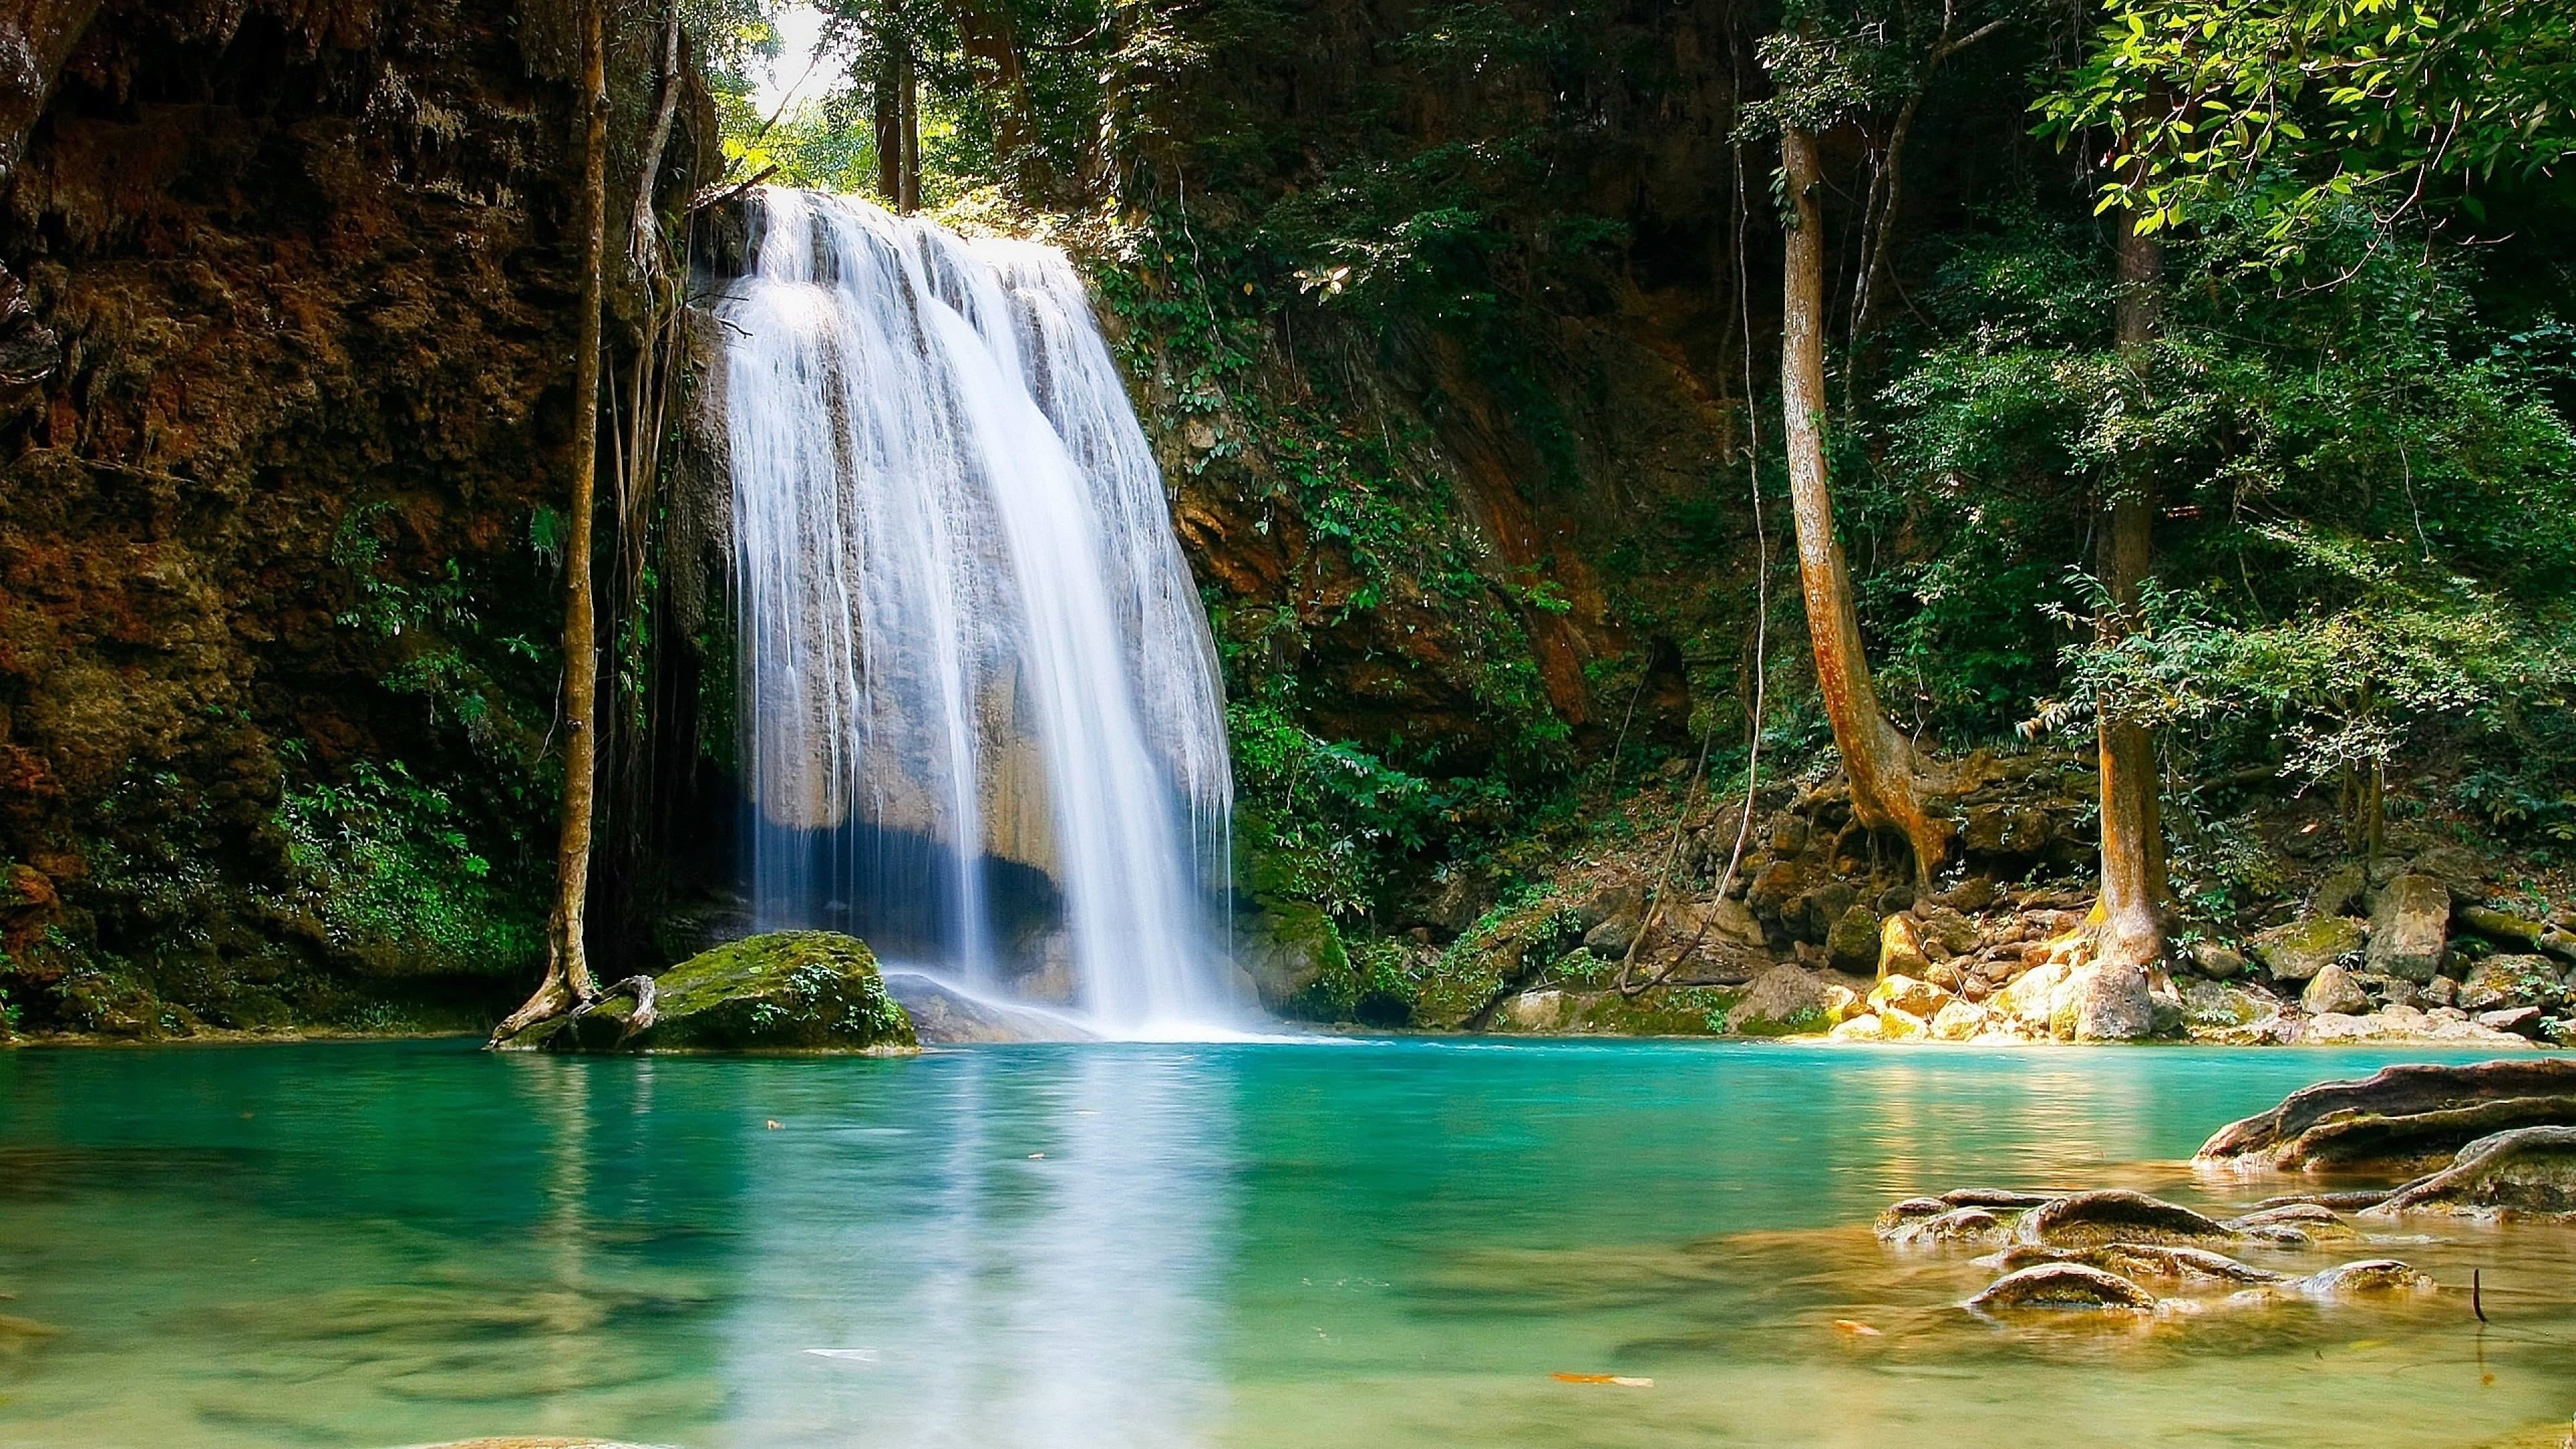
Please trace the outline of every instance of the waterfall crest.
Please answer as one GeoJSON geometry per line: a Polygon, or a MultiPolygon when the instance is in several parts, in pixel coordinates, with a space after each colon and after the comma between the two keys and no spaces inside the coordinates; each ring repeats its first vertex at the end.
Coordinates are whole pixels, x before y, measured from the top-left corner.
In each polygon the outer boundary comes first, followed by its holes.
{"type": "Polygon", "coordinates": [[[1069,999],[1117,1034],[1161,1034],[1234,1016],[1229,970],[1210,930],[1210,899],[1224,884],[1231,791],[1215,651],[1172,529],[1160,475],[1075,272],[1060,252],[1034,244],[963,237],[846,197],[767,187],[753,198],[751,267],[718,298],[733,503],[747,877],[760,926],[827,925],[867,935],[883,954],[928,956],[974,983],[1069,999]]]}

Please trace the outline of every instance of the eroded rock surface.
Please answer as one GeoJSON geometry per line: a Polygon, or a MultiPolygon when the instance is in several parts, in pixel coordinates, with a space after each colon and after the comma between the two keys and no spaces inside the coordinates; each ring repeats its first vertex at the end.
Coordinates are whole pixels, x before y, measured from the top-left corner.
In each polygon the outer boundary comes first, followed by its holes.
{"type": "Polygon", "coordinates": [[[2025,1309],[2099,1309],[2152,1310],[2158,1305],[2155,1295],[2130,1280],[2102,1269],[2071,1261],[2038,1264],[2011,1272],[1968,1301],[1970,1307],[1985,1311],[2025,1309]]]}
{"type": "Polygon", "coordinates": [[[2212,1135],[2199,1151],[2199,1160],[2292,1169],[2327,1166],[2410,1165],[2447,1157],[2472,1141],[2505,1128],[2576,1122],[2576,1062],[2545,1059],[2494,1061],[2471,1065],[2403,1065],[2386,1068],[2366,1080],[2325,1082],[2296,1092],[2271,1111],[2232,1123],[2212,1135]]]}

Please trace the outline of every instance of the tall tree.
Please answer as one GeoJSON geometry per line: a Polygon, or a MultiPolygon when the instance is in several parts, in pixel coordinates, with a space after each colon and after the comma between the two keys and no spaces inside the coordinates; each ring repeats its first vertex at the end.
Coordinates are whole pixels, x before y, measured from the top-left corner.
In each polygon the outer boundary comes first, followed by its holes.
{"type": "MultiPolygon", "coordinates": [[[[2164,956],[2165,855],[2153,735],[2126,700],[2107,698],[2096,701],[2100,791],[2100,887],[2095,960],[2109,966],[2145,968],[2164,956]]],[[[2097,568],[2105,592],[2095,625],[2100,643],[2112,647],[2138,627],[2143,590],[2152,568],[2152,533],[2155,508],[2152,474],[2140,467],[2113,484],[2099,536],[2097,568]]],[[[2162,272],[2161,243],[2140,225],[2145,218],[2123,213],[2118,223],[2116,342],[2137,387],[2145,387],[2159,318],[2156,292],[2162,272]]]]}
{"type": "Polygon", "coordinates": [[[585,911],[589,875],[596,768],[596,656],[591,552],[598,446],[597,420],[601,378],[602,295],[604,286],[608,99],[605,75],[604,0],[585,0],[581,12],[581,105],[585,135],[581,206],[581,287],[578,305],[569,517],[564,559],[566,577],[563,692],[566,736],[555,899],[548,926],[548,955],[545,974],[535,994],[494,1031],[496,1042],[535,1022],[589,1003],[599,994],[584,951],[585,911]]]}
{"type": "Polygon", "coordinates": [[[907,215],[920,207],[919,88],[911,40],[897,33],[877,36],[878,59],[873,86],[873,129],[880,194],[888,205],[907,215]]]}
{"type": "Polygon", "coordinates": [[[1812,122],[1793,111],[1782,119],[1780,137],[1785,209],[1783,320],[1781,359],[1785,438],[1800,569],[1820,692],[1850,782],[1855,815],[1873,829],[1897,829],[1909,841],[1920,878],[1928,883],[1947,857],[1949,824],[1926,807],[1936,772],[1882,708],[1865,652],[1849,570],[1836,527],[1825,451],[1825,239],[1819,195],[1823,184],[1812,122]]]}

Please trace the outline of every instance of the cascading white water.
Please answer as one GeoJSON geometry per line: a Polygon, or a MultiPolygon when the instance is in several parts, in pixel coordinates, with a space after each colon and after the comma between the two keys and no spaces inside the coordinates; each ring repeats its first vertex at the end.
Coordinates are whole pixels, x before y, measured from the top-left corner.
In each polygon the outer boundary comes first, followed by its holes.
{"type": "Polygon", "coordinates": [[[763,927],[902,920],[964,976],[988,985],[1065,943],[1077,1004],[1120,1035],[1183,1031],[1233,1016],[1230,977],[1208,927],[1210,891],[1223,885],[1231,786],[1213,644],[1168,517],[1161,477],[1071,265],[1052,248],[962,236],[848,198],[772,187],[755,194],[751,268],[718,299],[733,491],[749,885],[763,927]],[[1001,930],[998,897],[1032,891],[1060,907],[1061,936],[1001,930]]]}

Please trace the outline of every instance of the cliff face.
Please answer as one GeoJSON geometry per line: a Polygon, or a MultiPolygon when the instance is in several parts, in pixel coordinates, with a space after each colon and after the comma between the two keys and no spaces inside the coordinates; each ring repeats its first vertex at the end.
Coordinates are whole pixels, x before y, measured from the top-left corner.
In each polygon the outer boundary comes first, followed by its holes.
{"type": "MultiPolygon", "coordinates": [[[[0,264],[23,283],[24,314],[1,319],[0,572],[0,986],[36,1023],[132,1030],[339,1018],[414,981],[426,997],[509,993],[540,906],[553,788],[546,774],[560,580],[552,545],[564,475],[577,249],[566,234],[580,171],[568,11],[485,0],[115,0],[85,6],[35,0],[0,18],[0,53],[32,80],[0,114],[0,264]]],[[[621,191],[654,88],[654,36],[619,36],[621,191]]],[[[684,187],[706,131],[702,105],[689,107],[663,180],[684,187]]]]}

